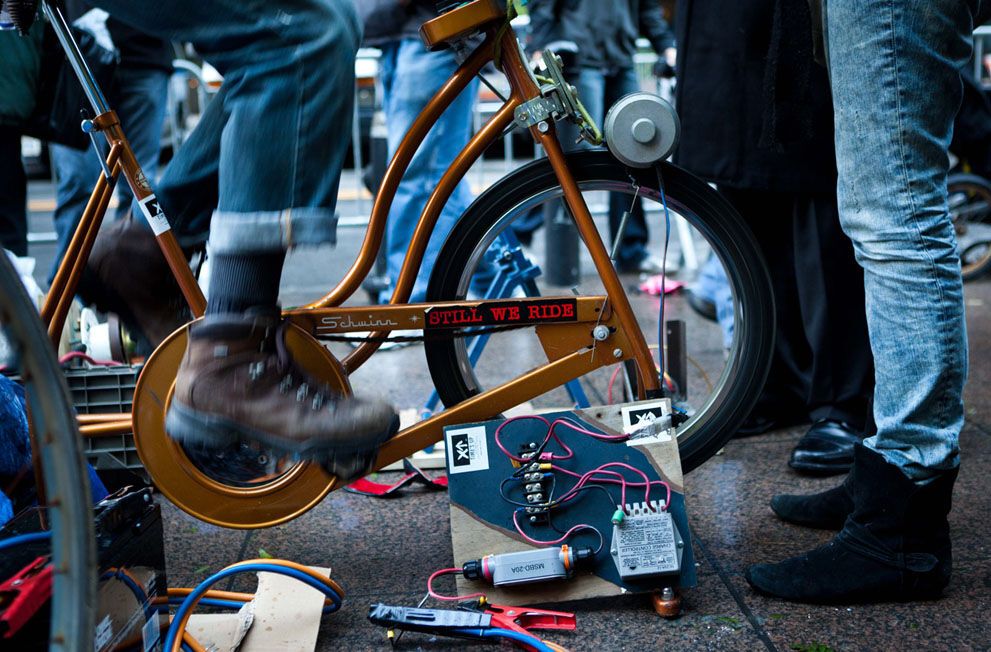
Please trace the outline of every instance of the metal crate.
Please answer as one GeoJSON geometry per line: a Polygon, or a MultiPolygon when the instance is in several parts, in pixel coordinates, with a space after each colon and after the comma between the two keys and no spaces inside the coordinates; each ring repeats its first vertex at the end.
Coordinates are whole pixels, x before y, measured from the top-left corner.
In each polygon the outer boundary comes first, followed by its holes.
{"type": "MultiPolygon", "coordinates": [[[[98,367],[66,370],[65,374],[73,404],[79,414],[130,412],[136,383],[141,366],[122,366],[118,367],[98,367]]],[[[115,470],[126,469],[145,474],[134,445],[132,433],[120,435],[106,435],[83,438],[83,449],[89,463],[98,470],[115,470]]]]}

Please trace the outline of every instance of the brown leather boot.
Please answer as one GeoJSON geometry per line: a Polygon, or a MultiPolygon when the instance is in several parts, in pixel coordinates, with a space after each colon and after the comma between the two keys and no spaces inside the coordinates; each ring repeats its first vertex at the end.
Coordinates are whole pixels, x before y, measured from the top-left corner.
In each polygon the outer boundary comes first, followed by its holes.
{"type": "Polygon", "coordinates": [[[185,299],[152,232],[129,217],[116,222],[98,234],[78,288],[79,298],[101,311],[114,313],[119,316],[138,345],[139,353],[149,355],[168,335],[192,319],[185,299]]]}
{"type": "Polygon", "coordinates": [[[341,396],[310,377],[294,363],[284,343],[285,324],[275,315],[210,315],[190,327],[188,347],[178,373],[174,397],[166,416],[166,429],[170,436],[181,442],[223,448],[240,441],[257,443],[285,454],[322,463],[329,472],[346,481],[363,475],[370,470],[379,448],[398,430],[399,417],[385,401],[341,396]]]}

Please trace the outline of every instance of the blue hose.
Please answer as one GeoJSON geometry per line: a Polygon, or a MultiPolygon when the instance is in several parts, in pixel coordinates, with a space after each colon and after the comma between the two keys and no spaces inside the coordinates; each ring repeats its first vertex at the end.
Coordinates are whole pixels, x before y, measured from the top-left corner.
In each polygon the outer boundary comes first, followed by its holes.
{"type": "Polygon", "coordinates": [[[21,545],[31,543],[50,540],[51,536],[51,531],[43,531],[14,536],[0,540],[0,551],[21,545]]]}
{"type": "Polygon", "coordinates": [[[555,652],[552,648],[547,645],[540,639],[535,636],[518,632],[511,630],[498,628],[486,629],[474,628],[472,629],[454,630],[460,634],[475,637],[479,636],[485,638],[499,638],[508,639],[528,646],[540,652],[555,652]]]}
{"type": "Polygon", "coordinates": [[[169,652],[173,647],[179,635],[179,624],[193,607],[194,601],[206,592],[215,583],[227,577],[244,572],[270,572],[294,578],[320,591],[332,599],[334,603],[324,608],[324,613],[330,613],[340,608],[342,601],[341,596],[327,585],[308,575],[295,569],[274,564],[262,564],[245,564],[227,568],[222,570],[203,581],[185,598],[177,610],[165,638],[162,650],[169,652]]]}

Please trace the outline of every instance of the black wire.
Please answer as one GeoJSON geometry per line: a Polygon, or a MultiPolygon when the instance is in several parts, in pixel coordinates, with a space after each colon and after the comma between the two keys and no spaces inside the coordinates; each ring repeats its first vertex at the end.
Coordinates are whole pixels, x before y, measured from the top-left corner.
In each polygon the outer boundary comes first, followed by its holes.
{"type": "Polygon", "coordinates": [[[480,72],[476,76],[480,79],[482,83],[488,87],[503,103],[507,103],[508,101],[496,87],[480,72]]]}
{"type": "Polygon", "coordinates": [[[551,486],[548,492],[548,498],[546,502],[542,503],[525,503],[516,501],[505,494],[505,484],[509,481],[514,479],[522,483],[525,481],[512,477],[505,478],[500,484],[500,495],[504,501],[512,505],[520,507],[535,507],[548,510],[554,505],[551,505],[553,493],[556,483],[556,478],[551,474],[551,486]]]}
{"type": "MultiPolygon", "coordinates": [[[[593,554],[597,556],[604,546],[604,537],[601,531],[593,525],[587,524],[583,524],[587,526],[571,536],[575,538],[586,532],[594,533],[598,536],[599,542],[593,554]]],[[[548,524],[558,533],[564,535],[568,531],[562,530],[553,525],[550,512],[548,512],[548,524]]]]}
{"type": "MultiPolygon", "coordinates": [[[[617,504],[614,500],[614,498],[607,488],[601,485],[595,484],[587,484],[574,492],[576,496],[587,490],[598,489],[605,493],[609,501],[610,507],[615,508],[617,504]]],[[[566,503],[559,503],[556,505],[552,505],[553,508],[566,503]]],[[[564,494],[567,495],[572,491],[570,490],[564,494]]]]}
{"type": "Polygon", "coordinates": [[[662,199],[665,221],[665,236],[662,263],[662,278],[660,300],[660,309],[658,331],[658,352],[660,370],[659,374],[662,391],[665,387],[664,378],[666,363],[664,347],[665,290],[666,278],[666,267],[670,236],[670,216],[667,204],[661,168],[659,164],[654,166],[662,199]]]}
{"type": "Polygon", "coordinates": [[[539,458],[546,448],[552,439],[549,428],[548,427],[548,432],[540,446],[536,449],[533,450],[533,455],[524,462],[521,462],[522,466],[515,471],[514,470],[513,477],[518,477],[523,474],[531,471],[528,470],[530,465],[534,463],[540,464],[539,458]]]}

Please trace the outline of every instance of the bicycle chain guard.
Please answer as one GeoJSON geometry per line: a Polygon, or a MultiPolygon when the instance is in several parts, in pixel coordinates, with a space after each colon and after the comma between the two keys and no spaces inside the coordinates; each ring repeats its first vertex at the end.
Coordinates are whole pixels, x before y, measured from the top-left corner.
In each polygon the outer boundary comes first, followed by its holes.
{"type": "MultiPolygon", "coordinates": [[[[227,480],[201,468],[203,461],[195,462],[183,447],[168,436],[165,430],[165,415],[173,394],[176,376],[188,340],[185,326],[168,337],[146,361],[135,390],[132,413],[135,445],[142,462],[158,489],[181,509],[201,520],[224,527],[239,529],[250,529],[275,526],[300,516],[320,502],[337,484],[337,479],[327,474],[319,465],[304,462],[288,463],[276,472],[247,482],[227,480]]],[[[298,326],[293,326],[286,331],[286,344],[293,357],[307,372],[341,393],[352,394],[344,368],[320,343],[298,326]]],[[[226,460],[219,454],[212,465],[232,473],[237,471],[236,460],[226,460]]]]}

